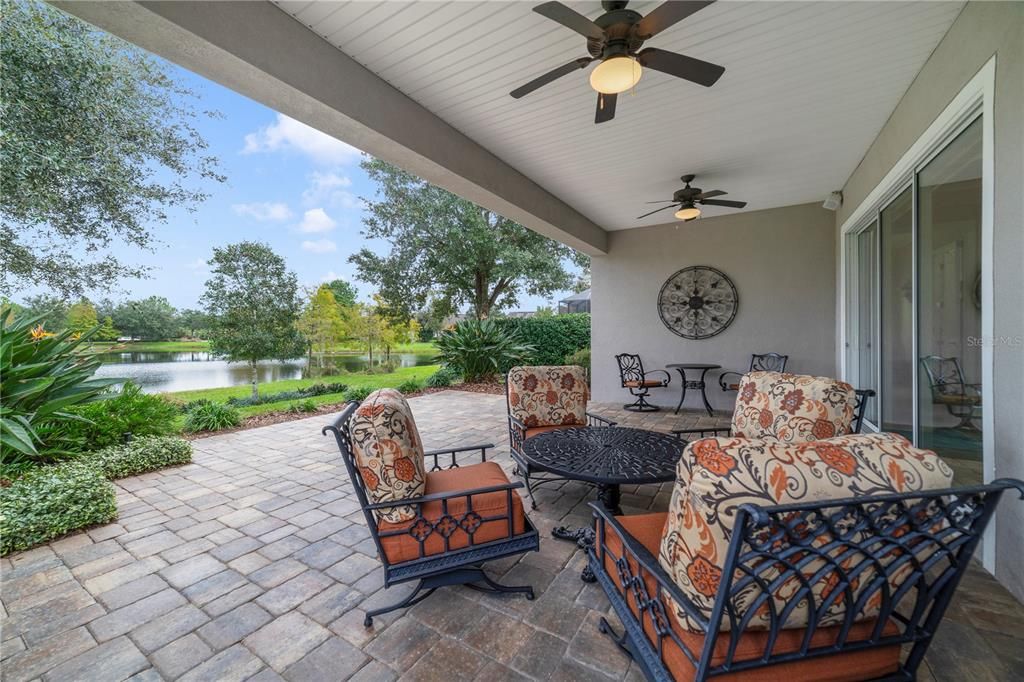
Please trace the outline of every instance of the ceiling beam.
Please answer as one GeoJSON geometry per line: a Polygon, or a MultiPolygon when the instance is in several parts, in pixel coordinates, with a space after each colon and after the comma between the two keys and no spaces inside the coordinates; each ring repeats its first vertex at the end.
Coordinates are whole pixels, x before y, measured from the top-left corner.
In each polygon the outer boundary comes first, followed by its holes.
{"type": "Polygon", "coordinates": [[[60,0],[52,4],[130,42],[358,148],[538,232],[591,255],[606,253],[608,235],[602,228],[342,52],[272,4],[263,0],[238,2],[109,2],[60,0]]]}

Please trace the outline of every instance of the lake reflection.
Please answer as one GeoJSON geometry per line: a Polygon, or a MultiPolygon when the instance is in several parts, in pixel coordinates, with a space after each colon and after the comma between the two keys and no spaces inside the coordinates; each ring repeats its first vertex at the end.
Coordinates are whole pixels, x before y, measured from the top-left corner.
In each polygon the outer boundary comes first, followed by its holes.
{"type": "MultiPolygon", "coordinates": [[[[102,364],[96,373],[96,377],[112,377],[129,379],[140,386],[147,394],[223,387],[248,384],[251,378],[248,364],[215,359],[207,352],[125,352],[101,353],[102,364]]],[[[352,354],[325,358],[323,368],[308,366],[305,358],[283,361],[265,361],[258,363],[257,370],[260,383],[279,380],[324,376],[348,372],[358,372],[367,369],[369,363],[367,355],[352,354]]],[[[392,362],[401,368],[433,364],[433,355],[392,354],[392,362]]],[[[379,358],[375,355],[374,360],[376,365],[379,358]]]]}

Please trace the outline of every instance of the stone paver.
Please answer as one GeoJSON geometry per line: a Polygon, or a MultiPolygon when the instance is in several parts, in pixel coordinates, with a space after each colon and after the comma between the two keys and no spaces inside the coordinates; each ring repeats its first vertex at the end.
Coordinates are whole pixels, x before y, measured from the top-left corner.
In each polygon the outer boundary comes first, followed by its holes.
{"type": "MultiPolygon", "coordinates": [[[[1,560],[3,680],[250,680],[254,682],[340,680],[640,680],[638,669],[595,626],[610,607],[601,589],[578,580],[584,557],[574,545],[547,537],[554,525],[587,523],[589,487],[573,483],[539,489],[532,520],[542,533],[541,552],[490,563],[487,569],[506,583],[533,583],[538,599],[498,598],[446,587],[414,608],[375,618],[372,629],[361,625],[366,610],[402,599],[409,585],[383,590],[380,563],[334,441],[319,434],[327,416],[196,440],[194,463],[117,481],[119,520],[1,560]]],[[[980,568],[971,568],[920,672],[921,680],[943,682],[964,679],[1024,679],[1024,608],[980,568]]],[[[486,442],[498,444],[489,457],[511,472],[503,397],[448,391],[410,401],[427,448],[486,442]]],[[[696,412],[625,413],[619,405],[592,404],[591,409],[630,426],[667,430],[728,422],[696,412]]],[[[666,508],[670,486],[623,487],[621,500],[627,514],[666,508]]]]}

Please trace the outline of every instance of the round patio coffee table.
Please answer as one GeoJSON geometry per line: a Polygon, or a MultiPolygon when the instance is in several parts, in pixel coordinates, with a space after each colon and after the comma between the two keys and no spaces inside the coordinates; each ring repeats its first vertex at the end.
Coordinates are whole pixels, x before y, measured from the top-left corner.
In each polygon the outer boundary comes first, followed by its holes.
{"type": "MultiPolygon", "coordinates": [[[[523,442],[522,455],[534,467],[566,478],[595,484],[598,489],[598,500],[616,516],[622,513],[620,506],[620,486],[667,482],[675,479],[676,466],[686,444],[672,435],[634,428],[614,427],[573,427],[540,434],[523,442]]],[[[575,541],[582,549],[594,544],[594,531],[593,527],[575,528],[561,526],[552,530],[552,536],[559,539],[575,541]]],[[[581,578],[592,583],[594,578],[588,567],[581,578]]]]}

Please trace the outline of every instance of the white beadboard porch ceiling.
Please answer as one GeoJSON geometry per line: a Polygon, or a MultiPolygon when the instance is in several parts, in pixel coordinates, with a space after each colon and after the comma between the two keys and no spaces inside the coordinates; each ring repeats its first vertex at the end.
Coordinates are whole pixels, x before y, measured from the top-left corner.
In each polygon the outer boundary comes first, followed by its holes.
{"type": "MultiPolygon", "coordinates": [[[[960,2],[716,2],[645,43],[723,65],[727,70],[715,86],[706,88],[647,69],[634,94],[620,95],[615,120],[595,126],[596,93],[589,87],[587,70],[573,73],[521,99],[513,100],[507,92],[547,70],[587,54],[583,37],[531,11],[536,2],[322,2],[274,0],[281,9],[605,229],[614,230],[671,222],[669,210],[638,222],[635,217],[652,209],[644,202],[670,198],[683,173],[697,173],[696,187],[727,190],[729,199],[748,201],[747,211],[819,201],[843,185],[940,39],[963,7],[960,2]]],[[[599,1],[565,3],[591,19],[603,13],[599,1]]],[[[645,15],[660,2],[631,2],[629,7],[645,15]]],[[[706,216],[723,215],[735,210],[707,206],[706,216]]]]}

